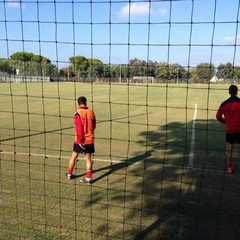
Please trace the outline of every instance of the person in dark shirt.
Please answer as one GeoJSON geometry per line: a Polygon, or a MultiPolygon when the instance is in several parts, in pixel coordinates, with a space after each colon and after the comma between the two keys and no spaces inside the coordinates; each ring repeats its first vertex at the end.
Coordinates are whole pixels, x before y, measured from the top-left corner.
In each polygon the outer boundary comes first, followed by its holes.
{"type": "Polygon", "coordinates": [[[229,87],[229,91],[230,97],[223,102],[221,104],[216,114],[216,119],[223,124],[225,124],[226,140],[226,149],[227,169],[227,173],[230,174],[232,173],[232,157],[234,145],[240,143],[240,100],[238,97],[238,88],[236,85],[232,85],[229,87]]]}

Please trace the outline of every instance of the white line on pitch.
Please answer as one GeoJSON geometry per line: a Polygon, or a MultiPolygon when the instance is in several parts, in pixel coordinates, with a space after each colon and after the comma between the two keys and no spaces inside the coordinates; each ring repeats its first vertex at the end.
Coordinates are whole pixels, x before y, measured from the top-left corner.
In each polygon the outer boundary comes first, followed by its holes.
{"type": "MultiPolygon", "coordinates": [[[[55,158],[68,159],[71,157],[69,156],[70,157],[65,156],[49,155],[45,154],[47,155],[41,154],[31,153],[17,152],[13,153],[15,152],[1,151],[0,150],[0,154],[7,154],[12,155],[12,154],[28,156],[44,157],[47,158],[55,158]]],[[[100,159],[94,158],[94,155],[93,157],[93,161],[106,162],[119,163],[124,161],[108,160],[104,159],[100,159]]]]}
{"type": "Polygon", "coordinates": [[[195,139],[195,126],[197,114],[197,104],[195,104],[195,108],[194,113],[192,125],[192,132],[191,141],[190,148],[189,159],[188,164],[189,166],[193,166],[194,155],[195,139]]]}
{"type": "MultiPolygon", "coordinates": [[[[44,157],[48,158],[63,159],[67,159],[71,158],[66,156],[48,155],[32,153],[16,152],[0,151],[0,154],[12,155],[14,154],[18,155],[31,156],[44,157]]],[[[190,170],[196,170],[194,171],[201,170],[202,172],[202,167],[200,166],[187,166],[177,165],[165,163],[164,164],[161,162],[154,162],[150,161],[149,164],[147,161],[146,163],[147,165],[158,164],[162,164],[165,166],[163,167],[180,168],[184,168],[190,170]]],[[[116,164],[119,163],[124,163],[124,161],[122,160],[118,160],[102,159],[98,159],[93,157],[93,163],[94,161],[99,162],[104,162],[116,164]]],[[[217,172],[221,172],[224,170],[218,169],[211,169],[205,168],[205,171],[217,172]]],[[[133,164],[139,164],[141,161],[137,162],[133,162],[133,164]]],[[[131,161],[128,162],[131,163],[131,161]]]]}

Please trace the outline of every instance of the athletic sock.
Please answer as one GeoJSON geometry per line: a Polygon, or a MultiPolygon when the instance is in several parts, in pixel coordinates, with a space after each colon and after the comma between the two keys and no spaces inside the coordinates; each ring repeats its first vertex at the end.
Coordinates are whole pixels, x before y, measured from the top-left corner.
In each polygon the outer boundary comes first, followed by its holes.
{"type": "Polygon", "coordinates": [[[230,164],[227,164],[227,173],[230,174],[232,173],[232,163],[228,163],[230,164]]]}
{"type": "Polygon", "coordinates": [[[87,170],[86,173],[86,179],[91,179],[91,170],[87,170]]]}
{"type": "Polygon", "coordinates": [[[67,173],[70,175],[72,175],[73,169],[68,169],[67,173]]]}

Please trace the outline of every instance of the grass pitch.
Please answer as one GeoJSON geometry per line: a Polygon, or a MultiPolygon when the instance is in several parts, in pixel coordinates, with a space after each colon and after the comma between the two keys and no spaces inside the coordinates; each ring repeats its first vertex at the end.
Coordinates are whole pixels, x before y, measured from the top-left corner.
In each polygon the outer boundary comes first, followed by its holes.
{"type": "Polygon", "coordinates": [[[240,201],[238,148],[234,154],[234,165],[237,172],[228,177],[225,172],[225,139],[224,126],[215,120],[216,111],[221,102],[228,97],[228,85],[132,85],[61,83],[1,83],[0,88],[0,203],[0,239],[7,239],[153,239],[237,239],[239,235],[239,199],[240,201]],[[81,155],[75,169],[75,179],[68,181],[65,176],[73,140],[73,114],[76,108],[76,100],[81,94],[87,97],[89,107],[94,109],[97,119],[97,127],[95,133],[96,152],[93,158],[94,162],[93,185],[80,185],[79,180],[85,174],[85,163],[81,155]],[[189,166],[189,153],[193,152],[193,163],[189,166]]]}

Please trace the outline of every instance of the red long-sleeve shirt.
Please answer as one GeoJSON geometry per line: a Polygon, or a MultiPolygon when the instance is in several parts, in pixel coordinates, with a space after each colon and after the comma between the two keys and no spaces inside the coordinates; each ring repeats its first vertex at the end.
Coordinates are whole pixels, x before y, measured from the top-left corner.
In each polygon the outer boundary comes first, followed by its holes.
{"type": "Polygon", "coordinates": [[[82,104],[74,115],[74,120],[75,136],[74,143],[79,144],[85,144],[83,145],[93,144],[94,142],[94,131],[96,127],[96,118],[94,112],[86,106],[82,104]]]}
{"type": "Polygon", "coordinates": [[[226,125],[225,129],[226,133],[240,133],[240,98],[239,98],[236,96],[231,96],[231,97],[224,101],[220,106],[216,114],[216,119],[220,122],[226,125]]]}

